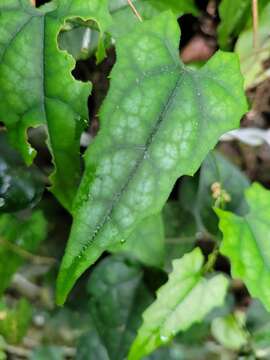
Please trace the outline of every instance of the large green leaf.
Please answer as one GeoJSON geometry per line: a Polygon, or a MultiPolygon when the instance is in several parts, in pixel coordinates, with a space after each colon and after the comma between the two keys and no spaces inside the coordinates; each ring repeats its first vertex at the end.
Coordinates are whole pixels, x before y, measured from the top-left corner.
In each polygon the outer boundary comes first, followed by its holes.
{"type": "Polygon", "coordinates": [[[0,296],[9,284],[12,276],[20,266],[24,263],[25,259],[23,258],[22,253],[25,250],[29,252],[35,252],[37,249],[39,244],[45,239],[47,232],[47,224],[41,211],[35,211],[27,218],[20,218],[14,215],[6,214],[0,215],[0,296]]]}
{"type": "Polygon", "coordinates": [[[173,262],[173,270],[169,277],[168,282],[159,289],[157,293],[157,300],[143,313],[143,323],[133,344],[128,359],[131,360],[139,360],[159,347],[169,342],[175,336],[177,332],[186,330],[193,324],[202,320],[214,307],[222,305],[227,291],[228,281],[223,275],[217,275],[209,279],[204,278],[202,273],[204,259],[200,249],[196,248],[192,252],[173,262]]]}
{"type": "Polygon", "coordinates": [[[35,152],[26,141],[27,128],[45,125],[48,133],[48,141],[57,172],[52,177],[53,186],[52,190],[66,208],[70,208],[80,177],[80,167],[79,154],[80,136],[88,116],[87,111],[87,101],[90,91],[90,85],[76,82],[70,72],[74,66],[74,60],[66,53],[59,51],[57,43],[57,36],[66,19],[72,17],[79,17],[85,19],[93,18],[99,24],[102,29],[109,24],[110,16],[107,11],[107,0],[86,1],[72,0],[53,1],[39,8],[34,8],[29,0],[2,0],[0,6],[0,116],[9,130],[8,134],[12,143],[22,154],[26,162],[30,164],[34,156],[35,152]]]}
{"type": "Polygon", "coordinates": [[[219,225],[223,235],[223,240],[220,250],[224,255],[228,256],[231,262],[231,271],[233,277],[242,279],[247,287],[251,295],[259,298],[268,310],[270,310],[270,250],[269,252],[270,234],[269,230],[270,222],[269,214],[270,202],[270,192],[258,184],[254,183],[246,192],[246,199],[250,209],[247,215],[240,217],[232,213],[218,209],[216,211],[220,219],[219,225]]]}
{"type": "Polygon", "coordinates": [[[160,212],[177,178],[184,174],[193,174],[209,151],[216,143],[221,134],[238,126],[240,117],[247,109],[246,101],[243,91],[243,82],[237,58],[234,54],[218,52],[207,64],[198,71],[187,68],[179,59],[179,26],[173,15],[169,11],[141,24],[131,33],[119,39],[116,47],[118,60],[111,74],[112,80],[110,90],[101,110],[101,129],[95,140],[90,146],[85,157],[86,169],[74,206],[74,220],[69,241],[62,264],[58,280],[57,302],[62,304],[77,278],[109,247],[128,238],[132,232],[144,218],[160,212]]]}
{"type": "Polygon", "coordinates": [[[151,301],[152,299],[142,282],[142,272],[138,265],[130,263],[129,261],[122,258],[113,257],[109,257],[97,266],[90,277],[88,287],[88,291],[90,295],[89,309],[93,320],[93,323],[105,347],[109,360],[121,360],[125,358],[141,321],[140,317],[142,312],[151,301]]]}
{"type": "Polygon", "coordinates": [[[126,242],[118,244],[110,249],[108,249],[112,252],[121,252],[130,254],[135,257],[144,264],[149,266],[160,267],[164,266],[165,252],[165,244],[164,231],[163,220],[160,214],[156,214],[143,220],[127,240],[126,242]]]}

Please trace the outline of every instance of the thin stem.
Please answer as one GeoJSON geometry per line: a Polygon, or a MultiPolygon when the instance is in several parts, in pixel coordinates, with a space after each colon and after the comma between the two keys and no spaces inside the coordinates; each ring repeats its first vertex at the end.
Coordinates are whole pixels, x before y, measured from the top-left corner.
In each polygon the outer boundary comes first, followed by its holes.
{"type": "Polygon", "coordinates": [[[23,249],[17,245],[10,242],[2,238],[0,238],[0,244],[6,246],[7,248],[23,258],[24,258],[30,261],[35,264],[50,265],[52,265],[56,263],[56,259],[50,257],[46,257],[35,255],[23,249]]]}
{"type": "Polygon", "coordinates": [[[254,49],[257,49],[259,44],[258,43],[258,0],[252,0],[252,7],[253,25],[253,45],[254,49]]]}
{"type": "Polygon", "coordinates": [[[132,2],[132,0],[127,0],[128,3],[134,13],[141,23],[143,20],[141,16],[132,2]]]}
{"type": "Polygon", "coordinates": [[[210,272],[212,272],[214,268],[214,266],[218,257],[219,253],[219,247],[218,243],[216,243],[214,248],[212,252],[209,254],[208,259],[203,268],[203,274],[210,272]]]}

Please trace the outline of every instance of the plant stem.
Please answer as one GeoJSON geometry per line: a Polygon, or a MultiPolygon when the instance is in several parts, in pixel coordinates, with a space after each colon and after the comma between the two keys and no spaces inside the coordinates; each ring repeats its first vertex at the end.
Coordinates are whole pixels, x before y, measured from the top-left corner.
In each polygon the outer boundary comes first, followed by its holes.
{"type": "Polygon", "coordinates": [[[52,265],[56,263],[56,259],[55,259],[51,257],[46,257],[35,255],[23,249],[17,245],[10,242],[2,238],[0,238],[0,244],[7,247],[7,248],[23,258],[24,258],[30,261],[35,264],[50,265],[52,265]]]}
{"type": "Polygon", "coordinates": [[[258,0],[252,0],[252,7],[253,25],[253,45],[254,49],[257,49],[259,44],[258,43],[258,0]]]}
{"type": "Polygon", "coordinates": [[[141,16],[132,2],[132,0],[127,0],[129,5],[136,16],[139,20],[140,21],[142,22],[143,20],[141,16]]]}
{"type": "Polygon", "coordinates": [[[204,274],[209,272],[213,271],[214,266],[216,261],[219,254],[219,245],[216,243],[214,248],[212,252],[209,254],[208,259],[206,263],[203,268],[203,272],[204,274]]]}

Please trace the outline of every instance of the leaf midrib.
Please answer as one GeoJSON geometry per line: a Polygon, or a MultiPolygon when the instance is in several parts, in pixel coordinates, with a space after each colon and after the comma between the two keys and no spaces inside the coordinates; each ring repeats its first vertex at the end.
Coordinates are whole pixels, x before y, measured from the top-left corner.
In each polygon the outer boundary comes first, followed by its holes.
{"type": "Polygon", "coordinates": [[[80,261],[85,252],[93,243],[100,232],[111,216],[116,204],[117,204],[126,190],[142,164],[144,163],[144,159],[147,155],[149,149],[152,144],[155,137],[158,132],[161,125],[169,110],[177,92],[178,91],[180,82],[185,72],[185,68],[181,67],[179,62],[179,69],[181,69],[175,82],[175,84],[167,98],[167,101],[164,105],[162,110],[145,143],[144,149],[141,154],[141,155],[137,160],[134,166],[131,170],[129,175],[125,183],[120,189],[114,196],[110,206],[107,212],[103,217],[102,221],[98,224],[93,232],[93,234],[86,244],[82,248],[78,255],[75,257],[73,262],[80,261]]]}

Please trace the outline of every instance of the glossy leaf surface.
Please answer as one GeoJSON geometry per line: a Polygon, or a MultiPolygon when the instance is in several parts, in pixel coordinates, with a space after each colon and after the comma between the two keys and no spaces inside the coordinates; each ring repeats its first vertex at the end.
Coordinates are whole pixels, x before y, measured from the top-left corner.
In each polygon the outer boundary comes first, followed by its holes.
{"type": "Polygon", "coordinates": [[[127,239],[142,220],[151,215],[160,212],[177,178],[184,174],[194,174],[209,150],[213,148],[221,134],[238,126],[241,116],[247,109],[246,101],[243,91],[243,82],[237,58],[232,54],[219,52],[199,71],[187,68],[180,60],[178,51],[179,35],[179,26],[171,13],[165,13],[140,25],[131,33],[119,40],[117,46],[117,62],[111,74],[112,80],[110,90],[101,110],[101,129],[94,142],[90,145],[85,158],[86,170],[76,198],[74,209],[74,221],[58,280],[57,301],[62,304],[77,278],[109,247],[127,239]]]}

